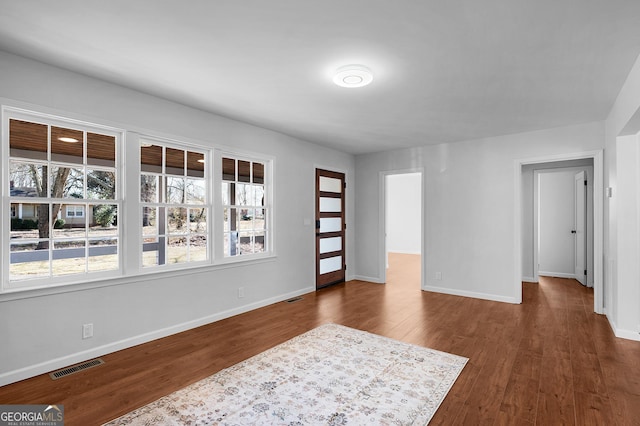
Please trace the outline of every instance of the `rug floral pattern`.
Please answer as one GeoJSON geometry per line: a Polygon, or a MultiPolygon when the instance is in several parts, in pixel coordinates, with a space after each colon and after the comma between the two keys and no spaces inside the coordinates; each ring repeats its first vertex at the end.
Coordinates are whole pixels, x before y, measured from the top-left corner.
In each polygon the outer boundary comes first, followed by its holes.
{"type": "Polygon", "coordinates": [[[127,414],[107,424],[108,426],[125,425],[288,425],[423,425],[428,423],[467,362],[467,358],[405,343],[373,334],[334,324],[325,324],[273,348],[127,414]]]}

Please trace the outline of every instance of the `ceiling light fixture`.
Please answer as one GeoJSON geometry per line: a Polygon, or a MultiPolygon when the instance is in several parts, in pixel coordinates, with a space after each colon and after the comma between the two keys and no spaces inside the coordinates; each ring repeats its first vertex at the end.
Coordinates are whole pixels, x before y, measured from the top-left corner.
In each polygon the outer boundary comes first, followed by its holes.
{"type": "Polygon", "coordinates": [[[71,143],[75,143],[79,142],[79,140],[75,138],[67,137],[59,137],[58,140],[64,142],[71,143]]]}
{"type": "Polygon", "coordinates": [[[374,78],[370,69],[362,65],[347,65],[337,69],[332,81],[338,86],[350,88],[362,87],[371,83],[374,78]]]}

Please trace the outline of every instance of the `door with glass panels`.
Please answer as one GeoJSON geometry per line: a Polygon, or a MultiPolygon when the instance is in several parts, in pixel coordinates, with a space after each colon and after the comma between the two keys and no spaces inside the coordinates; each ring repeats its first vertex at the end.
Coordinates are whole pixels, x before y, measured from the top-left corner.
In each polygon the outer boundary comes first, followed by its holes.
{"type": "Polygon", "coordinates": [[[316,289],[344,281],[346,268],[345,259],[345,174],[318,169],[316,169],[316,289]]]}

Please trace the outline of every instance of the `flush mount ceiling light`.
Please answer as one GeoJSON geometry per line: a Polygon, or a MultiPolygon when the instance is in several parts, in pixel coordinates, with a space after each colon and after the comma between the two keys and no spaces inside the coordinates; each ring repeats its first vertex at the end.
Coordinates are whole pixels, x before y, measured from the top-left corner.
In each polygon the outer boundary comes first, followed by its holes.
{"type": "Polygon", "coordinates": [[[369,68],[362,65],[348,65],[339,68],[334,75],[333,82],[338,86],[350,88],[362,87],[367,85],[372,82],[373,76],[369,68]]]}
{"type": "Polygon", "coordinates": [[[59,137],[58,140],[64,142],[71,143],[75,143],[79,142],[79,140],[75,138],[67,137],[59,137]]]}

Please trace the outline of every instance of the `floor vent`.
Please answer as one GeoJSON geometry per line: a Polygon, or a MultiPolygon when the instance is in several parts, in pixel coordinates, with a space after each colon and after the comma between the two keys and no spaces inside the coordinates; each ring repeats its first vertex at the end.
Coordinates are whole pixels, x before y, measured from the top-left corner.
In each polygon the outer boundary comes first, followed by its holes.
{"type": "Polygon", "coordinates": [[[296,298],[292,298],[285,301],[287,303],[294,303],[298,301],[303,300],[303,297],[294,297],[296,298]]]}
{"type": "Polygon", "coordinates": [[[102,359],[98,358],[88,361],[50,373],[50,377],[54,380],[91,368],[106,363],[102,359]]]}

